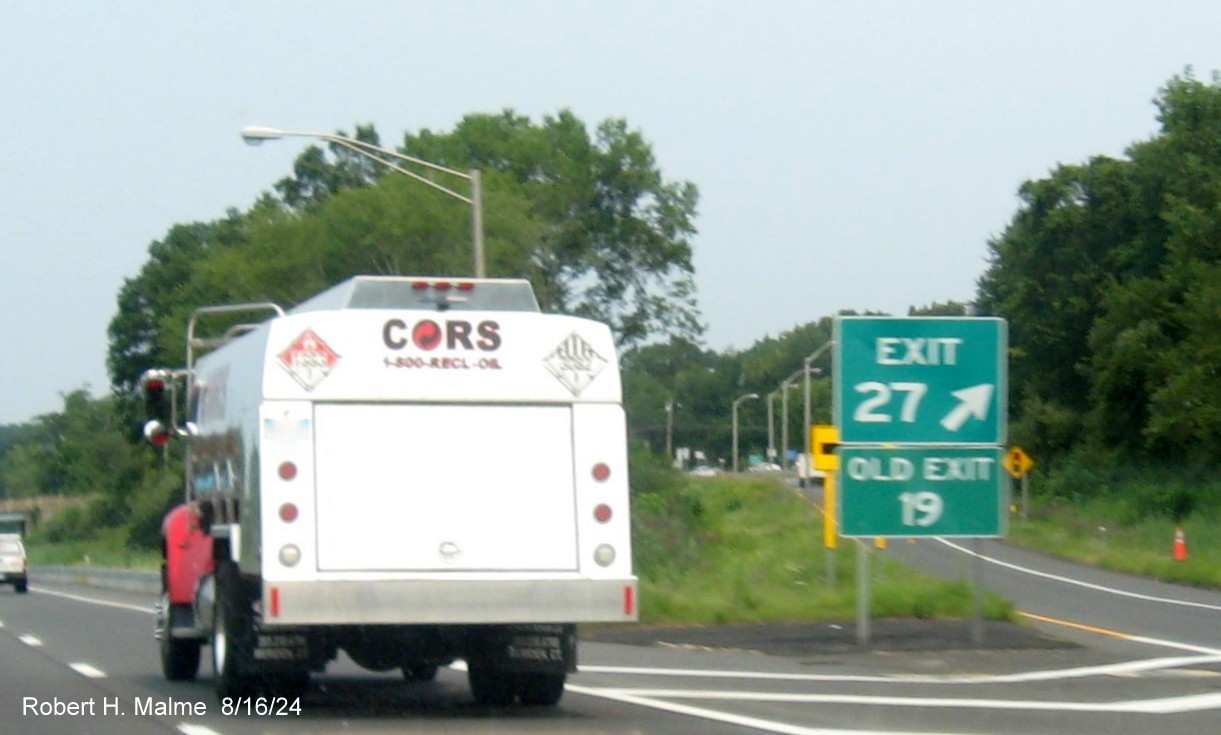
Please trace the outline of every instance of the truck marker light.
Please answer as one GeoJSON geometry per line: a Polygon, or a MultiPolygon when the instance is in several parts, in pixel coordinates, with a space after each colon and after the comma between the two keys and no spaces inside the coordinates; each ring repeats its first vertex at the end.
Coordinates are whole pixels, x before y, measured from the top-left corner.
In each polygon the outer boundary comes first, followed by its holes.
{"type": "Polygon", "coordinates": [[[280,592],[279,588],[274,586],[270,588],[270,611],[272,617],[279,617],[280,613],[280,592]]]}
{"type": "Polygon", "coordinates": [[[457,282],[443,281],[427,282],[429,281],[413,281],[411,284],[412,289],[418,291],[423,291],[431,288],[438,291],[448,291],[455,288],[460,291],[473,291],[476,285],[471,282],[461,281],[457,282]]]}
{"type": "Polygon", "coordinates": [[[281,548],[279,554],[279,559],[282,564],[287,567],[293,567],[300,561],[301,555],[300,549],[295,545],[290,544],[281,548]]]}
{"type": "Polygon", "coordinates": [[[634,614],[635,604],[635,590],[633,586],[629,585],[625,585],[623,598],[624,608],[624,614],[629,616],[634,614]]]}
{"type": "Polygon", "coordinates": [[[296,505],[290,502],[281,505],[279,509],[279,517],[286,522],[293,522],[298,516],[298,509],[296,505]]]}
{"type": "Polygon", "coordinates": [[[598,504],[594,509],[594,516],[597,521],[601,523],[605,523],[609,521],[613,514],[610,505],[604,504],[598,504]]]}
{"type": "Polygon", "coordinates": [[[613,547],[608,544],[601,544],[594,550],[594,559],[598,565],[605,567],[609,566],[615,561],[616,553],[613,547]]]}
{"type": "Polygon", "coordinates": [[[292,461],[287,461],[280,464],[278,468],[278,474],[281,479],[288,481],[295,479],[298,471],[296,466],[292,461]]]}
{"type": "Polygon", "coordinates": [[[594,465],[592,469],[592,475],[595,480],[599,482],[603,482],[609,479],[611,472],[608,465],[600,462],[594,465]]]}

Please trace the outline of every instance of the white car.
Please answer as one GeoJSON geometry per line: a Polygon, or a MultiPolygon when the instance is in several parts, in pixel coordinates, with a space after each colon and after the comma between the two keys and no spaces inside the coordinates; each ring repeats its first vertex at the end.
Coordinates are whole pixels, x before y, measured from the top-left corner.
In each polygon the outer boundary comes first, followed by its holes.
{"type": "Polygon", "coordinates": [[[698,465],[689,470],[688,474],[695,477],[710,477],[717,476],[720,472],[715,468],[708,465],[698,465]]]}
{"type": "Polygon", "coordinates": [[[25,550],[20,536],[13,534],[1,534],[0,539],[0,582],[12,584],[18,593],[26,593],[28,584],[27,561],[25,550]]]}

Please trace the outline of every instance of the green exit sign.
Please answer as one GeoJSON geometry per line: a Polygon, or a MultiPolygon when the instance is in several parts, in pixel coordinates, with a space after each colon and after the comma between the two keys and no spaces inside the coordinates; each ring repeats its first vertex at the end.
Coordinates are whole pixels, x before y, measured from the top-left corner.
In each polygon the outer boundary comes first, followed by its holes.
{"type": "Polygon", "coordinates": [[[999,445],[1005,442],[1007,403],[1007,322],[993,318],[839,317],[835,323],[837,347],[833,382],[836,422],[840,429],[842,443],[949,444],[999,445]]]}
{"type": "Polygon", "coordinates": [[[840,478],[839,529],[844,537],[876,536],[893,537],[937,536],[982,537],[1001,537],[1005,531],[1008,485],[1002,463],[1004,448],[955,446],[894,448],[886,447],[846,446],[840,448],[840,478]]]}

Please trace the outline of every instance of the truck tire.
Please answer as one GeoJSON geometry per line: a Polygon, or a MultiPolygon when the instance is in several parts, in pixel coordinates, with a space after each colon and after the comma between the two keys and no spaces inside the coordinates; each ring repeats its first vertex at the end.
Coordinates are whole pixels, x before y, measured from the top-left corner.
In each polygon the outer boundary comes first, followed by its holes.
{"type": "Polygon", "coordinates": [[[494,668],[485,663],[477,661],[468,661],[468,680],[473,697],[478,704],[488,706],[506,706],[513,704],[516,694],[516,688],[513,673],[494,668]]]}
{"type": "Polygon", "coordinates": [[[517,694],[522,704],[529,706],[552,706],[557,704],[563,695],[566,678],[566,674],[526,673],[522,672],[515,675],[517,694]]]}
{"type": "Polygon", "coordinates": [[[15,592],[23,594],[28,592],[28,578],[22,578],[14,583],[15,592]]]}
{"type": "Polygon", "coordinates": [[[165,678],[170,681],[186,681],[196,678],[200,662],[202,641],[198,639],[172,638],[170,622],[173,618],[168,594],[163,594],[158,607],[161,612],[157,621],[159,650],[161,666],[165,678]]]}
{"type": "Polygon", "coordinates": [[[217,563],[215,574],[215,596],[212,636],[212,652],[215,690],[220,700],[249,696],[256,693],[256,679],[247,673],[253,649],[253,614],[250,598],[242,589],[240,573],[235,563],[226,560],[217,563]]]}

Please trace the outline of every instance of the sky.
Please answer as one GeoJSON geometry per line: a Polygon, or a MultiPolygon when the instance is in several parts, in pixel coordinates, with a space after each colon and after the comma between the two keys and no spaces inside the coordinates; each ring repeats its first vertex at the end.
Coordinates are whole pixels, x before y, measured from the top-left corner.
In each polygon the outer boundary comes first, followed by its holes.
{"type": "Polygon", "coordinates": [[[666,180],[693,182],[701,192],[692,251],[707,348],[736,351],[846,308],[905,315],[910,307],[972,299],[987,265],[988,245],[1016,214],[1020,184],[1098,155],[1121,157],[1128,145],[1157,135],[1157,91],[1189,67],[1205,82],[1221,67],[1221,4],[1213,0],[832,1],[816,0],[555,0],[241,0],[16,1],[0,3],[0,424],[20,423],[63,408],[63,395],[85,387],[96,397],[107,393],[106,332],[121,286],[145,263],[149,246],[178,224],[219,219],[231,208],[244,210],[286,174],[309,140],[296,138],[247,147],[237,132],[247,125],[329,133],[372,122],[386,145],[422,128],[448,132],[465,114],[513,110],[537,121],[567,108],[588,125],[620,117],[648,140],[666,180]]]}

